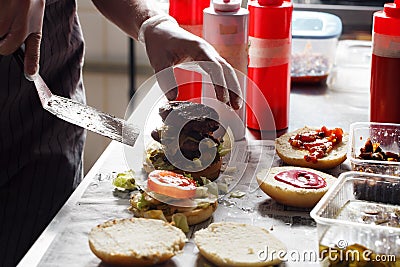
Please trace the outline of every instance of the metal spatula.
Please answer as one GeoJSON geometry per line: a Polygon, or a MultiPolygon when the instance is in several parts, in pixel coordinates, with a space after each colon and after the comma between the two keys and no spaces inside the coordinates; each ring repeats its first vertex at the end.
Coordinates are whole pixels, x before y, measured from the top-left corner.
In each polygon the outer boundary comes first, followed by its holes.
{"type": "MultiPolygon", "coordinates": [[[[40,75],[38,74],[32,77],[43,108],[61,119],[94,132],[122,143],[132,146],[135,144],[140,132],[138,128],[124,120],[103,112],[96,109],[73,100],[55,95],[53,95],[40,75]]],[[[13,55],[23,71],[24,67],[24,51],[20,47],[13,55]]]]}

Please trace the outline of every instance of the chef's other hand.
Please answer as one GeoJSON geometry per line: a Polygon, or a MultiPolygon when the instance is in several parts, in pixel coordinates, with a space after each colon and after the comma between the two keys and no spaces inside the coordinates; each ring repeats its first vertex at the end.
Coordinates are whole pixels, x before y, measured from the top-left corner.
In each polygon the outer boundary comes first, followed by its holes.
{"type": "Polygon", "coordinates": [[[235,109],[239,109],[242,105],[242,94],[238,80],[234,70],[231,65],[226,62],[210,44],[203,39],[179,27],[172,17],[165,15],[156,15],[155,17],[151,17],[148,21],[143,23],[139,33],[139,40],[145,43],[146,51],[151,64],[157,74],[164,69],[169,72],[168,75],[158,75],[157,78],[160,86],[169,100],[173,100],[177,98],[178,90],[171,66],[190,60],[198,62],[199,66],[207,72],[210,76],[215,89],[217,99],[229,105],[235,109]]]}
{"type": "Polygon", "coordinates": [[[24,70],[27,75],[34,75],[38,71],[40,55],[40,46],[42,34],[42,29],[45,4],[45,0],[0,0],[0,55],[8,55],[14,52],[23,44],[25,44],[25,49],[24,70]]]}

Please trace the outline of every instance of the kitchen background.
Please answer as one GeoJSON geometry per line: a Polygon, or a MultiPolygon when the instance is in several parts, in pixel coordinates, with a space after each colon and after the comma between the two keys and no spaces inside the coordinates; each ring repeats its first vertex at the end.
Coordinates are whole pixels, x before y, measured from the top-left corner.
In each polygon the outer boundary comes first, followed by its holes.
{"type": "MultiPolygon", "coordinates": [[[[126,109],[130,99],[131,87],[136,88],[153,74],[146,55],[144,48],[141,44],[134,42],[133,49],[127,36],[115,26],[106,20],[96,9],[90,0],[79,0],[78,5],[78,11],[86,42],[86,51],[83,77],[86,90],[88,104],[101,110],[119,117],[124,117],[126,109]],[[134,66],[134,76],[130,74],[132,70],[131,66],[134,66]]],[[[382,8],[384,1],[372,1],[302,0],[295,0],[295,9],[329,12],[337,15],[342,19],[343,27],[343,33],[340,39],[361,39],[366,40],[370,39],[373,12],[382,8]]],[[[85,175],[110,142],[107,138],[89,132],[84,153],[84,169],[85,175]]],[[[168,10],[168,0],[157,0],[164,9],[168,10]]]]}

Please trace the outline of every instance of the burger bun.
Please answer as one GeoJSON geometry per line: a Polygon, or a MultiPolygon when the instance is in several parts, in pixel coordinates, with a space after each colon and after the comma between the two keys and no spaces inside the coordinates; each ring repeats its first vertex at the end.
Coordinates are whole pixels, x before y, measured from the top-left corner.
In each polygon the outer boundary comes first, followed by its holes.
{"type": "Polygon", "coordinates": [[[339,144],[335,145],[331,151],[327,155],[322,158],[318,159],[317,162],[306,161],[304,157],[306,155],[310,152],[306,151],[308,150],[295,148],[290,144],[289,139],[299,133],[304,133],[312,131],[318,128],[312,128],[305,126],[305,127],[298,129],[295,131],[287,133],[281,136],[275,140],[276,151],[278,155],[287,165],[305,167],[321,170],[334,168],[339,165],[346,160],[347,149],[347,145],[349,137],[347,133],[343,134],[342,140],[339,144]]]}
{"type": "Polygon", "coordinates": [[[218,266],[240,267],[269,266],[279,264],[282,259],[271,253],[282,252],[286,252],[286,248],[284,244],[265,229],[257,226],[234,222],[218,222],[210,224],[207,228],[196,231],[194,239],[195,243],[198,248],[201,255],[209,261],[218,266]],[[260,250],[267,254],[265,260],[259,258],[260,250]],[[268,247],[267,251],[264,249],[268,247]]]}
{"type": "Polygon", "coordinates": [[[114,265],[133,266],[150,266],[167,261],[183,249],[186,239],[185,234],[179,229],[161,220],[137,218],[131,218],[127,219],[118,219],[107,221],[92,228],[89,234],[89,246],[92,252],[105,263],[114,265]]]}
{"type": "Polygon", "coordinates": [[[308,208],[314,207],[336,180],[334,176],[309,168],[287,166],[285,167],[274,167],[269,170],[265,169],[258,173],[256,177],[261,190],[279,203],[286,205],[295,207],[308,208]],[[314,189],[299,188],[283,182],[279,181],[274,178],[276,174],[285,171],[289,171],[291,170],[307,171],[318,175],[326,181],[326,186],[322,188],[314,189]]]}

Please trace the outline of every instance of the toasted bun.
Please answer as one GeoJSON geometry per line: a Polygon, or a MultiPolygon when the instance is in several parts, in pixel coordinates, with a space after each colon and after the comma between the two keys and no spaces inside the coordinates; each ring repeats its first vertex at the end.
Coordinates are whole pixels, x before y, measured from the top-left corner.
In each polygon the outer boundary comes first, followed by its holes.
{"type": "Polygon", "coordinates": [[[290,206],[306,208],[314,207],[315,205],[322,197],[336,180],[334,176],[312,169],[299,167],[294,167],[288,166],[286,167],[274,167],[269,170],[271,171],[264,170],[257,174],[257,180],[260,187],[265,193],[278,202],[290,206]],[[307,189],[295,187],[286,183],[279,181],[274,178],[275,175],[283,171],[287,171],[289,170],[303,170],[315,173],[321,177],[326,181],[327,185],[326,187],[317,189],[307,189]]]}
{"type": "Polygon", "coordinates": [[[349,138],[347,133],[343,134],[342,142],[337,145],[324,157],[318,160],[316,163],[307,161],[303,157],[308,154],[308,150],[293,148],[289,141],[289,138],[299,133],[310,132],[308,131],[316,130],[316,128],[310,128],[306,126],[293,132],[290,132],[283,135],[276,139],[275,143],[276,151],[278,155],[286,164],[295,166],[306,167],[320,170],[333,168],[341,164],[346,158],[348,138],[349,138]]]}
{"type": "MultiPolygon", "coordinates": [[[[186,216],[188,225],[191,226],[202,222],[205,221],[211,217],[217,208],[218,202],[217,204],[217,201],[213,203],[206,207],[191,209],[192,208],[188,208],[186,209],[188,210],[179,212],[180,213],[186,216]]],[[[131,195],[131,204],[133,204],[130,208],[130,209],[134,214],[137,217],[141,217],[141,218],[145,217],[144,214],[145,212],[136,208],[135,208],[133,203],[136,203],[141,197],[141,193],[136,191],[135,195],[131,195]]],[[[165,215],[164,213],[164,216],[170,223],[172,219],[172,215],[165,215]]]]}
{"type": "Polygon", "coordinates": [[[197,231],[195,234],[194,240],[199,250],[201,255],[211,262],[218,266],[231,266],[235,267],[244,266],[248,267],[257,266],[268,266],[278,264],[282,261],[277,256],[279,251],[286,251],[285,245],[271,234],[265,229],[260,227],[245,224],[230,222],[219,222],[217,223],[212,223],[208,228],[197,231]],[[265,260],[259,259],[260,251],[263,251],[269,255],[260,254],[267,259],[265,260]],[[271,255],[271,252],[275,252],[275,256],[271,255]],[[267,246],[268,250],[265,249],[267,246]]]}
{"type": "Polygon", "coordinates": [[[89,246],[93,253],[105,263],[117,265],[142,266],[151,266],[168,260],[182,250],[187,238],[181,230],[169,224],[159,220],[135,218],[129,219],[121,219],[108,221],[97,226],[92,229],[89,234],[89,246]]]}
{"type": "Polygon", "coordinates": [[[217,207],[217,202],[216,202],[212,204],[211,204],[206,208],[199,208],[186,212],[183,213],[187,218],[188,225],[194,225],[202,222],[205,221],[211,217],[215,211],[217,207]]]}

